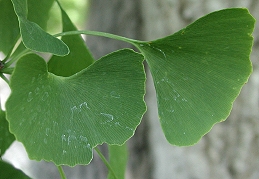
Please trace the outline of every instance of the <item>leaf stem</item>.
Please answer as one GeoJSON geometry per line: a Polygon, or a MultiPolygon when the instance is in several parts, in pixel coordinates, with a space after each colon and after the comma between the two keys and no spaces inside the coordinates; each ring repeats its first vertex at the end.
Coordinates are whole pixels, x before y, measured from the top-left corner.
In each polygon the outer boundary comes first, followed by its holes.
{"type": "Polygon", "coordinates": [[[59,166],[57,166],[59,173],[60,173],[61,179],[66,179],[66,176],[61,165],[59,166]]]}
{"type": "Polygon", "coordinates": [[[12,58],[6,63],[5,64],[5,68],[7,68],[12,65],[12,64],[18,60],[23,56],[27,54],[32,53],[29,49],[26,49],[24,50],[20,53],[12,58]]]}
{"type": "Polygon", "coordinates": [[[94,148],[97,153],[103,162],[109,170],[113,175],[115,179],[118,179],[110,164],[109,163],[98,148],[96,147],[94,148]]]}
{"type": "Polygon", "coordinates": [[[13,45],[13,48],[10,50],[9,51],[5,58],[1,61],[5,63],[6,62],[7,62],[12,53],[15,49],[16,47],[16,43],[20,42],[19,41],[20,35],[18,35],[13,45]]]}
{"type": "Polygon", "coordinates": [[[0,76],[8,85],[9,83],[9,81],[6,77],[6,76],[1,73],[0,72],[0,76]]]}
{"type": "Polygon", "coordinates": [[[3,73],[8,74],[12,74],[12,73],[14,69],[15,68],[11,67],[9,68],[4,68],[0,71],[3,73]]]}
{"type": "Polygon", "coordinates": [[[81,30],[79,31],[70,31],[59,33],[52,36],[56,37],[60,36],[75,35],[83,34],[87,35],[100,36],[110,38],[117,40],[123,41],[131,44],[135,46],[137,42],[138,43],[141,43],[142,41],[132,39],[121,36],[108,33],[104,32],[94,31],[85,31],[81,30]]]}

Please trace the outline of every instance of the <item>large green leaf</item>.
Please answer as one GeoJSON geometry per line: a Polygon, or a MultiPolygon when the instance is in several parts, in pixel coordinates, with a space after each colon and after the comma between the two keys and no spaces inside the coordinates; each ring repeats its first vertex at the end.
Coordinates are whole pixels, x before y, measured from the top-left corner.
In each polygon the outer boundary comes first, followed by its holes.
{"type": "MultiPolygon", "coordinates": [[[[68,46],[70,50],[70,54],[64,57],[54,56],[49,60],[48,65],[48,70],[56,75],[68,77],[87,67],[94,62],[94,60],[92,56],[86,46],[84,41],[80,35],[75,35],[71,36],[63,36],[62,39],[68,46]]],[[[66,13],[62,8],[60,5],[62,16],[63,32],[77,30],[76,28],[71,21],[66,13]]]]}
{"type": "Polygon", "coordinates": [[[110,160],[109,161],[110,165],[114,172],[113,174],[110,170],[109,172],[108,177],[108,179],[115,179],[114,173],[117,176],[115,177],[119,179],[123,179],[125,178],[125,174],[128,158],[127,145],[125,144],[121,146],[113,145],[109,145],[109,156],[110,160]]]}
{"type": "Polygon", "coordinates": [[[6,104],[6,111],[7,119],[10,124],[10,130],[15,136],[17,140],[23,143],[31,159],[53,161],[56,165],[65,164],[72,166],[79,164],[88,164],[92,158],[92,148],[99,144],[105,142],[109,144],[122,144],[133,135],[136,128],[140,122],[143,114],[146,108],[143,98],[145,91],[145,76],[143,66],[143,56],[130,50],[126,49],[110,54],[102,58],[89,67],[70,77],[61,77],[47,72],[47,65],[42,58],[34,54],[25,56],[18,61],[10,81],[10,85],[12,92],[6,104]]]}
{"type": "Polygon", "coordinates": [[[37,24],[28,20],[27,17],[27,1],[25,0],[12,0],[15,12],[18,17],[20,29],[21,34],[24,45],[28,48],[39,52],[47,52],[52,53],[56,55],[63,56],[68,54],[69,50],[66,44],[62,41],[52,36],[46,32],[37,24]]]}
{"type": "Polygon", "coordinates": [[[8,149],[9,147],[15,139],[15,138],[9,131],[9,126],[5,116],[5,112],[0,108],[0,155],[4,154],[7,148],[8,149]]]}
{"type": "Polygon", "coordinates": [[[240,92],[241,88],[247,81],[252,70],[251,63],[249,59],[253,39],[251,35],[254,27],[255,20],[246,9],[241,9],[237,8],[222,10],[206,15],[185,28],[174,34],[165,38],[145,43],[136,43],[136,45],[145,56],[151,71],[153,77],[156,90],[160,122],[167,139],[171,144],[180,145],[191,145],[195,143],[205,134],[211,129],[214,124],[225,120],[228,116],[232,107],[233,102],[240,92]]]}
{"type": "Polygon", "coordinates": [[[15,168],[11,165],[3,161],[0,161],[0,175],[1,179],[31,179],[26,175],[22,172],[22,171],[15,168]]]}
{"type": "Polygon", "coordinates": [[[0,45],[0,51],[1,51],[6,54],[11,50],[15,43],[18,38],[19,34],[19,29],[17,16],[15,14],[11,1],[7,0],[3,0],[1,1],[0,2],[0,45]]]}

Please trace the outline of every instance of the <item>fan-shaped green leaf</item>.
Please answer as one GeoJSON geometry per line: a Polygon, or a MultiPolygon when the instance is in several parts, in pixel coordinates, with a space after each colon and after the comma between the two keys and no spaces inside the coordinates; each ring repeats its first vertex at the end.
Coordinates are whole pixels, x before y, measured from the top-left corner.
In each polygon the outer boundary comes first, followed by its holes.
{"type": "Polygon", "coordinates": [[[10,130],[15,136],[17,140],[23,143],[31,159],[53,161],[56,165],[65,164],[72,166],[78,164],[88,164],[92,158],[92,148],[101,143],[116,144],[121,145],[132,136],[146,109],[143,99],[145,91],[144,87],[145,77],[143,66],[143,56],[130,50],[126,49],[108,55],[102,58],[89,67],[70,77],[60,77],[48,72],[46,63],[42,58],[34,54],[25,56],[18,61],[10,81],[10,85],[12,92],[6,104],[7,119],[10,124],[10,130]]]}
{"type": "Polygon", "coordinates": [[[25,175],[22,171],[15,168],[11,165],[3,161],[0,161],[0,173],[1,179],[31,179],[26,175],[25,175]]]}
{"type": "MultiPolygon", "coordinates": [[[[87,67],[94,62],[94,60],[91,54],[86,46],[84,41],[80,35],[74,35],[72,36],[63,36],[62,39],[65,43],[69,46],[70,52],[67,56],[64,57],[54,56],[49,60],[48,64],[48,68],[49,72],[56,74],[56,75],[68,77],[87,67]]],[[[62,16],[63,32],[77,30],[66,13],[62,8],[60,5],[62,16]]]]}
{"type": "Polygon", "coordinates": [[[19,28],[17,16],[15,14],[11,1],[7,0],[1,1],[0,2],[0,40],[0,51],[1,51],[6,54],[11,50],[15,43],[18,38],[19,34],[19,28]]]}
{"type": "Polygon", "coordinates": [[[246,9],[241,9],[240,8],[223,10],[206,15],[187,27],[172,35],[161,39],[145,43],[140,43],[136,44],[146,58],[153,77],[156,90],[160,121],[167,140],[172,144],[179,145],[191,145],[197,142],[204,134],[208,132],[215,123],[225,120],[228,116],[232,107],[233,102],[240,92],[241,88],[247,81],[252,70],[251,63],[249,59],[253,39],[251,35],[254,27],[255,20],[246,9]]]}
{"type": "Polygon", "coordinates": [[[9,126],[7,121],[6,120],[5,116],[5,112],[0,109],[0,155],[4,154],[7,148],[8,149],[9,147],[15,139],[13,135],[9,131],[9,126]]]}
{"type": "Polygon", "coordinates": [[[15,12],[18,17],[20,29],[21,34],[24,45],[28,48],[39,52],[47,52],[52,53],[56,55],[63,56],[68,54],[69,50],[65,43],[57,38],[54,37],[49,34],[43,30],[40,26],[35,23],[28,20],[26,16],[27,16],[27,5],[26,0],[12,0],[15,12]]]}

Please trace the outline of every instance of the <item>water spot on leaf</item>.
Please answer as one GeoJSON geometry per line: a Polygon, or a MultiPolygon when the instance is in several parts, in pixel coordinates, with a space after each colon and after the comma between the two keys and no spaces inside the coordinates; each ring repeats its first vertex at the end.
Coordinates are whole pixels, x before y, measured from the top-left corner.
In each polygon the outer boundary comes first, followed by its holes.
{"type": "Polygon", "coordinates": [[[162,53],[165,59],[167,59],[165,52],[160,49],[156,47],[152,46],[152,49],[153,47],[156,51],[157,50],[162,53]]]}
{"type": "Polygon", "coordinates": [[[104,124],[112,122],[114,119],[113,115],[104,113],[100,113],[101,115],[105,117],[105,121],[100,124],[104,124]]]}
{"type": "Polygon", "coordinates": [[[49,96],[48,92],[44,92],[43,96],[42,97],[42,101],[45,101],[49,96]]]}
{"type": "Polygon", "coordinates": [[[33,77],[31,83],[34,83],[35,81],[35,77],[33,77]]]}
{"type": "Polygon", "coordinates": [[[87,137],[85,137],[81,135],[79,138],[82,142],[87,143],[88,141],[87,137]]]}
{"type": "Polygon", "coordinates": [[[133,131],[133,129],[129,127],[126,127],[127,130],[133,131]]]}
{"type": "Polygon", "coordinates": [[[42,75],[40,74],[38,74],[37,82],[38,80],[38,82],[42,81],[42,75]]]}
{"type": "Polygon", "coordinates": [[[83,109],[85,107],[89,109],[90,109],[88,106],[87,102],[84,102],[80,104],[79,107],[81,109],[83,109]]]}
{"type": "Polygon", "coordinates": [[[88,142],[87,147],[87,148],[91,149],[91,146],[88,142]]]}
{"type": "Polygon", "coordinates": [[[64,133],[61,137],[62,141],[62,143],[67,141],[66,135],[64,133]]]}
{"type": "Polygon", "coordinates": [[[30,102],[33,100],[33,94],[34,93],[30,92],[29,91],[27,101],[30,102]]]}
{"type": "Polygon", "coordinates": [[[36,95],[38,95],[40,90],[38,87],[34,90],[34,91],[36,95]]]}
{"type": "Polygon", "coordinates": [[[120,98],[120,96],[117,92],[113,91],[110,93],[111,97],[116,98],[120,98]]]}
{"type": "Polygon", "coordinates": [[[182,98],[182,101],[186,102],[188,101],[184,98],[182,98]]]}
{"type": "Polygon", "coordinates": [[[46,136],[48,136],[50,131],[50,128],[46,128],[46,133],[45,131],[46,136]]]}
{"type": "Polygon", "coordinates": [[[121,126],[119,122],[115,122],[115,126],[121,126]]]}
{"type": "Polygon", "coordinates": [[[73,119],[76,111],[77,109],[77,107],[76,106],[72,106],[74,107],[70,108],[72,114],[71,119],[73,119]]]}

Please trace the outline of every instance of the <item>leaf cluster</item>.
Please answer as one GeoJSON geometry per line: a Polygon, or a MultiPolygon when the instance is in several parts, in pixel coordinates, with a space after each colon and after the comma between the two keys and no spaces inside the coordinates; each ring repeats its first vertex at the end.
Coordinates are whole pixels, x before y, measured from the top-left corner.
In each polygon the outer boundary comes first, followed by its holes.
{"type": "MultiPolygon", "coordinates": [[[[62,16],[63,33],[53,35],[45,31],[48,18],[46,14],[55,0],[40,1],[36,0],[14,0],[10,1],[0,1],[0,17],[8,15],[8,19],[0,18],[0,50],[7,56],[1,61],[0,77],[8,81],[4,74],[11,74],[10,87],[12,92],[6,104],[6,112],[0,111],[0,147],[3,153],[15,139],[23,143],[31,159],[52,161],[57,165],[67,165],[88,164],[93,156],[93,150],[98,144],[106,143],[110,145],[110,167],[116,168],[121,167],[119,171],[123,171],[127,160],[125,142],[132,137],[146,110],[144,98],[146,77],[143,65],[145,59],[152,74],[156,90],[159,118],[163,131],[168,142],[174,145],[183,146],[193,145],[211,129],[213,125],[226,119],[231,111],[232,106],[242,87],[247,81],[253,69],[249,58],[253,40],[252,36],[255,20],[249,13],[247,9],[239,8],[226,9],[209,14],[199,19],[182,30],[164,38],[151,41],[140,41],[102,32],[86,31],[78,31],[58,1],[62,16]],[[138,48],[139,52],[135,52],[131,49],[122,49],[95,60],[88,49],[80,34],[102,36],[127,42],[138,48]],[[38,53],[50,53],[52,57],[46,62],[38,53]],[[120,154],[125,157],[120,162],[116,158],[120,154]],[[121,148],[115,145],[123,145],[121,148]]],[[[110,178],[124,175],[115,171],[109,174],[110,178]]]]}

